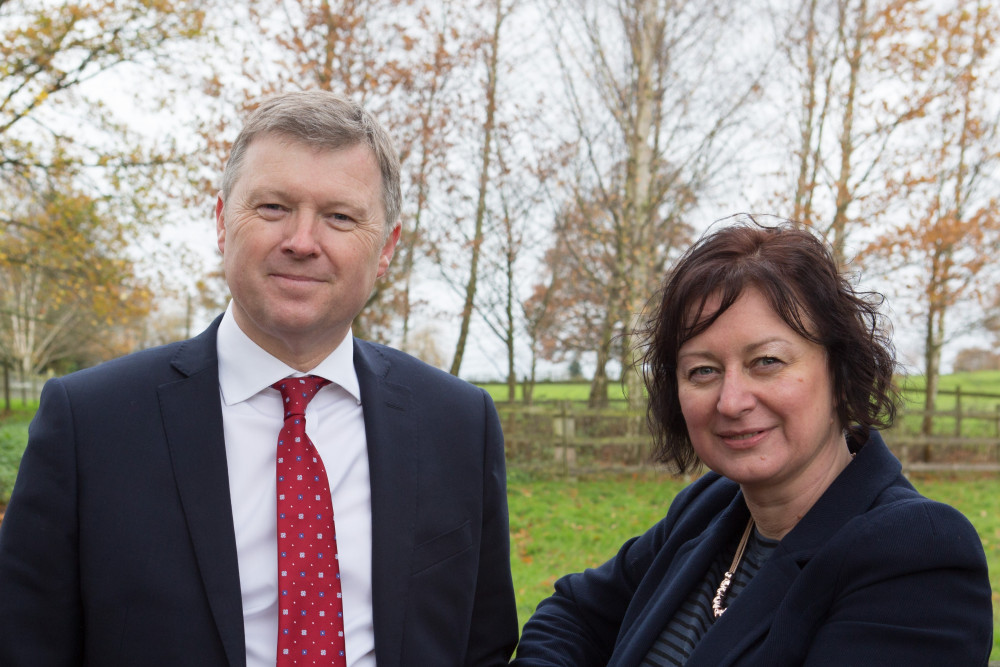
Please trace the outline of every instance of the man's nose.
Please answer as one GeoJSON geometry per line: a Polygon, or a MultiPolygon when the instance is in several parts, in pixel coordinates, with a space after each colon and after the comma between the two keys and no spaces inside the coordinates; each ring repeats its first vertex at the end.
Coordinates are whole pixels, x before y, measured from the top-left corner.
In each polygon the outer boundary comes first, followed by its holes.
{"type": "Polygon", "coordinates": [[[283,251],[298,256],[310,256],[318,253],[319,245],[317,240],[318,224],[317,217],[308,211],[296,210],[286,220],[285,233],[282,245],[283,251]]]}

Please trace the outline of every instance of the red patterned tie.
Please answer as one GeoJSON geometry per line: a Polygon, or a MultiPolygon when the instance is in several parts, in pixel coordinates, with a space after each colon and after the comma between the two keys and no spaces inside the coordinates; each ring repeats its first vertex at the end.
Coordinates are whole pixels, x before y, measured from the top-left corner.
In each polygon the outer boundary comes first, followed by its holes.
{"type": "Polygon", "coordinates": [[[278,528],[279,612],[277,667],[300,665],[342,666],[346,664],[340,577],[332,505],[328,480],[322,460],[305,432],[305,409],[312,397],[330,381],[314,376],[285,379],[271,386],[281,392],[285,406],[284,423],[277,444],[276,475],[278,528]]]}

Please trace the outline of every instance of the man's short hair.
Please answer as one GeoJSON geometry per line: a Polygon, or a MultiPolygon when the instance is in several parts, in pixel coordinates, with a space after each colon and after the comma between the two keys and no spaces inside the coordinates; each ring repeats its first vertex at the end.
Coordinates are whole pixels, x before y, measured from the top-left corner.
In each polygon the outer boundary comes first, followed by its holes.
{"type": "Polygon", "coordinates": [[[267,98],[250,114],[234,143],[222,179],[222,198],[226,203],[240,174],[247,150],[255,139],[264,135],[284,136],[315,148],[333,151],[349,148],[361,144],[367,145],[372,151],[380,170],[382,182],[381,197],[385,215],[386,236],[399,218],[401,209],[400,166],[396,150],[389,135],[377,120],[360,105],[332,92],[321,90],[308,90],[284,93],[267,98]]]}

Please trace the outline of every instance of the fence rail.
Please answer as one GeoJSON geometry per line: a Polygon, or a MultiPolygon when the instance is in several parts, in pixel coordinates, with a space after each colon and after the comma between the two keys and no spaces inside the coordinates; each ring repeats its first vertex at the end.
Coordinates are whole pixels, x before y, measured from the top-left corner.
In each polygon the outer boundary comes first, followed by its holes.
{"type": "MultiPolygon", "coordinates": [[[[508,460],[512,468],[571,476],[601,471],[612,472],[661,469],[651,461],[651,441],[645,423],[645,414],[630,413],[623,401],[613,402],[608,408],[590,409],[583,404],[567,401],[551,401],[532,404],[502,402],[497,404],[504,430],[508,460]]],[[[929,412],[904,404],[893,428],[884,434],[887,444],[902,463],[905,472],[963,472],[1000,473],[1000,394],[964,392],[960,389],[939,392],[939,404],[954,401],[953,407],[929,412]],[[923,421],[928,414],[935,426],[930,434],[922,433],[923,421]]]]}

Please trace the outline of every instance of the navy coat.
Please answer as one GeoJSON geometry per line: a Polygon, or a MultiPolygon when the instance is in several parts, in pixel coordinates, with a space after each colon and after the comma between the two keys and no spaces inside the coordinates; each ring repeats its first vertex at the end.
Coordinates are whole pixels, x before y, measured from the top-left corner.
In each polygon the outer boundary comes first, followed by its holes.
{"type": "MultiPolygon", "coordinates": [[[[943,665],[986,666],[992,642],[991,592],[982,542],[967,519],[951,507],[925,499],[902,477],[900,465],[875,432],[867,443],[801,521],[782,539],[764,566],[703,637],[687,663],[687,667],[761,666],[766,667],[870,665],[939,667],[943,665]]],[[[663,629],[731,537],[743,530],[749,515],[738,484],[710,472],[678,495],[665,518],[643,535],[627,542],[616,556],[602,566],[557,580],[554,595],[542,602],[524,628],[515,663],[518,667],[561,665],[631,667],[639,665],[663,629]]]]}
{"type": "MultiPolygon", "coordinates": [[[[51,665],[239,667],[245,665],[244,625],[220,402],[216,340],[217,321],[197,338],[125,357],[46,383],[0,534],[0,666],[43,667],[51,665]]],[[[356,340],[354,357],[362,398],[370,464],[373,534],[373,602],[376,658],[380,667],[411,665],[505,665],[516,643],[517,622],[509,562],[509,538],[502,436],[495,408],[485,392],[390,348],[356,340]]]]}

